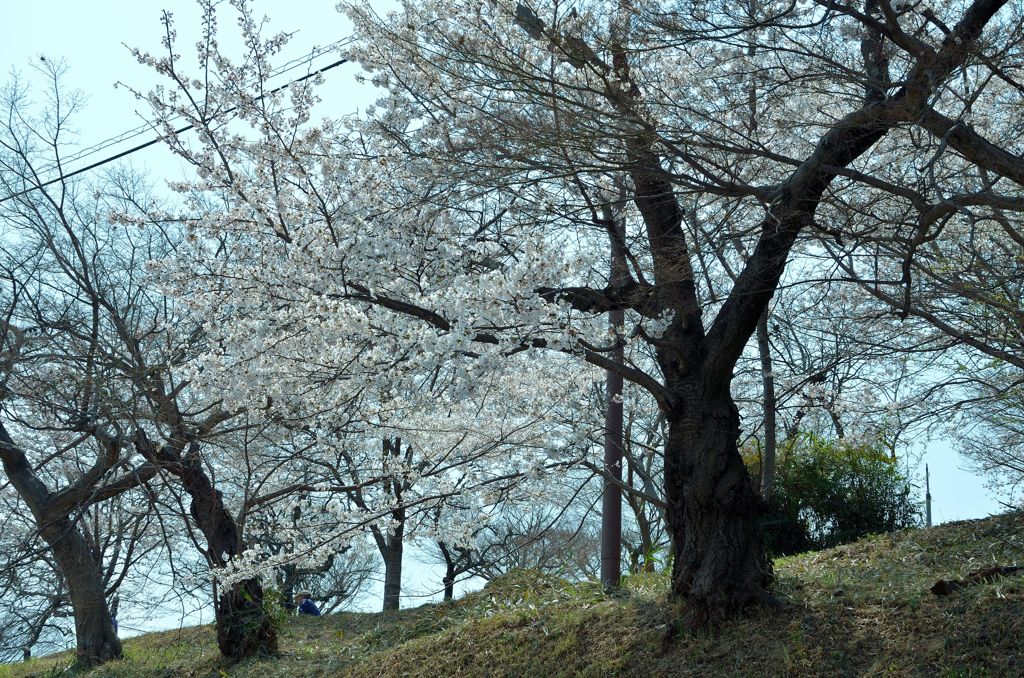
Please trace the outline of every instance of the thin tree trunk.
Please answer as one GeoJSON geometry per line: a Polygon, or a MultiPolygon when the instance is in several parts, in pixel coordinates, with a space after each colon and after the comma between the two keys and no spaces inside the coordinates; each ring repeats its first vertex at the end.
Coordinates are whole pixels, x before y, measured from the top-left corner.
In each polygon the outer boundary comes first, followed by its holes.
{"type": "Polygon", "coordinates": [[[281,596],[282,604],[287,605],[294,605],[294,595],[298,569],[296,565],[292,564],[286,564],[281,567],[283,577],[283,582],[281,588],[281,596]]]}
{"type": "Polygon", "coordinates": [[[456,562],[451,553],[446,543],[442,541],[438,543],[439,549],[445,561],[446,571],[442,581],[444,588],[444,601],[451,601],[454,597],[454,585],[457,574],[456,571],[456,562]]]}
{"type": "MultiPolygon", "coordinates": [[[[774,488],[774,484],[777,438],[776,401],[768,329],[769,308],[767,304],[758,319],[756,330],[756,337],[759,354],[762,380],[765,442],[761,457],[760,477],[758,487],[760,495],[765,502],[769,501],[774,488]]],[[[758,130],[757,86],[752,78],[748,84],[748,129],[751,135],[755,135],[758,130]]],[[[750,0],[748,7],[748,18],[753,22],[758,14],[759,4],[758,0],[750,0]]],[[[756,45],[752,40],[747,47],[747,54],[752,60],[756,53],[756,45]]]]}
{"type": "Polygon", "coordinates": [[[446,570],[446,573],[443,580],[444,588],[444,601],[452,601],[454,598],[454,592],[455,574],[453,565],[449,565],[446,570]]]}
{"type": "MultiPolygon", "coordinates": [[[[625,499],[632,511],[638,529],[639,543],[636,548],[631,550],[629,570],[633,575],[642,572],[653,572],[655,568],[653,553],[654,548],[651,525],[645,512],[645,501],[631,494],[626,494],[625,499]]],[[[627,482],[631,487],[636,482],[631,459],[627,482]]]]}
{"type": "Polygon", "coordinates": [[[393,511],[393,517],[397,524],[394,534],[385,533],[375,526],[370,527],[384,564],[384,592],[382,610],[386,611],[400,609],[403,551],[405,513],[404,509],[393,511]]]}
{"type": "Polygon", "coordinates": [[[635,513],[640,539],[640,543],[642,562],[638,571],[648,573],[655,571],[654,547],[650,522],[645,512],[641,510],[635,513]]]}
{"type": "MultiPolygon", "coordinates": [[[[602,517],[600,569],[601,584],[606,588],[617,588],[620,584],[621,576],[622,526],[622,492],[620,484],[622,477],[624,416],[622,399],[624,383],[621,373],[606,371],[606,401],[604,443],[604,468],[609,477],[605,479],[602,498],[602,517]]],[[[625,234],[625,224],[616,218],[611,207],[606,205],[604,209],[603,220],[609,232],[611,246],[610,267],[610,282],[611,286],[628,284],[629,280],[624,244],[625,234]]],[[[617,338],[624,334],[625,312],[620,309],[609,312],[609,327],[617,338]]],[[[624,361],[624,350],[620,344],[608,357],[620,364],[624,361]]]]}
{"type": "MultiPolygon", "coordinates": [[[[400,610],[400,602],[403,552],[404,520],[400,520],[394,534],[390,534],[386,537],[387,543],[386,551],[382,552],[385,568],[383,610],[400,610]]],[[[405,511],[401,511],[403,517],[405,511]]]]}
{"type": "MultiPolygon", "coordinates": [[[[402,506],[404,485],[398,477],[385,481],[385,487],[393,496],[398,507],[392,511],[392,519],[395,525],[394,531],[385,534],[379,528],[373,528],[373,534],[384,563],[385,571],[383,606],[384,611],[400,609],[400,604],[404,531],[406,519],[406,508],[402,506]]],[[[393,439],[384,438],[382,448],[382,457],[402,457],[402,440],[397,437],[393,439]]],[[[413,453],[409,447],[407,457],[413,453]]]]}
{"type": "MultiPolygon", "coordinates": [[[[622,516],[622,491],[619,483],[622,478],[623,436],[623,376],[609,371],[606,375],[606,392],[607,400],[605,416],[604,451],[604,468],[609,477],[605,479],[602,498],[601,576],[601,584],[606,588],[617,588],[621,582],[622,516]]],[[[622,311],[609,313],[611,327],[621,329],[624,316],[622,311]]],[[[623,358],[623,351],[619,347],[611,355],[612,359],[621,362],[623,358]]]]}
{"type": "Polygon", "coordinates": [[[31,657],[32,649],[38,641],[44,629],[51,618],[58,610],[63,601],[63,596],[58,590],[50,593],[51,597],[48,606],[37,618],[33,623],[29,630],[28,636],[22,648],[23,660],[28,661],[31,657]]]}
{"type": "Polygon", "coordinates": [[[776,399],[768,330],[768,320],[769,312],[767,306],[759,318],[756,331],[762,377],[763,392],[764,432],[765,441],[761,457],[760,495],[765,502],[770,500],[774,487],[777,446],[777,434],[776,399]]]}

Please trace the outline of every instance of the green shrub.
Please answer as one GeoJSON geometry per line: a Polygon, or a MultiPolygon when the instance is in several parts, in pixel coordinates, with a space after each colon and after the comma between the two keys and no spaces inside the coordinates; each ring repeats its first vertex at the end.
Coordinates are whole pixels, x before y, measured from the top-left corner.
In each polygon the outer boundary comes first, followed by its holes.
{"type": "MultiPolygon", "coordinates": [[[[911,495],[912,487],[881,445],[828,439],[812,434],[805,434],[779,445],[774,492],[762,521],[769,555],[776,557],[811,550],[818,550],[853,541],[868,534],[889,532],[919,524],[919,509],[911,495]]],[[[749,455],[745,457],[751,477],[760,478],[760,455],[749,455]]]]}

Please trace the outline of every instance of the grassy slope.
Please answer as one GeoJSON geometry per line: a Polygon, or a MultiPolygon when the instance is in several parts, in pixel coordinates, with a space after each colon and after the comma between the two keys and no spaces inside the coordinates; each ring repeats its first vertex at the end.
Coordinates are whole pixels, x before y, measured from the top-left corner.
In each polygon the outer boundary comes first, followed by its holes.
{"type": "MultiPolygon", "coordinates": [[[[666,579],[656,575],[631,578],[620,595],[605,598],[594,585],[574,585],[525,573],[510,576],[453,604],[428,606],[389,614],[345,614],[316,619],[289,619],[283,634],[284,657],[229,666],[220,661],[209,626],[142,636],[125,642],[126,658],[87,674],[89,678],[174,676],[258,678],[350,675],[355,676],[778,676],[783,675],[1024,676],[1024,577],[1016,576],[970,587],[943,598],[927,592],[936,579],[959,579],[987,565],[1024,565],[1024,512],[986,519],[880,536],[828,551],[789,558],[776,562],[779,594],[788,604],[781,612],[757,613],[710,633],[680,636],[662,652],[663,628],[674,612],[665,599],[666,579]]],[[[0,668],[0,678],[62,675],[69,659],[66,654],[0,668]]]]}

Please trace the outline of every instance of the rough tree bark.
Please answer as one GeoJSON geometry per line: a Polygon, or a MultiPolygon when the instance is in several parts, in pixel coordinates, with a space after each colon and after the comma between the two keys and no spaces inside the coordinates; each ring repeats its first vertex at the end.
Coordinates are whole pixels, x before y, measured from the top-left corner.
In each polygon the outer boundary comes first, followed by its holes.
{"type": "MultiPolygon", "coordinates": [[[[863,106],[835,123],[820,139],[813,153],[775,189],[759,231],[759,241],[710,327],[705,331],[680,210],[672,180],[655,149],[657,141],[647,134],[631,142],[635,201],[645,225],[654,269],[654,283],[649,290],[650,301],[632,307],[641,312],[671,310],[674,316],[663,336],[654,342],[665,388],[654,388],[670,425],[665,457],[666,520],[674,555],[672,592],[685,603],[687,621],[695,626],[712,623],[750,605],[774,602],[768,590],[772,575],[757,523],[763,503],[754,491],[738,451],[739,415],[730,393],[731,372],[772,298],[798,234],[811,222],[824,193],[840,171],[877,143],[894,126],[919,120],[937,87],[966,59],[984,27],[1006,0],[975,0],[937,52],[923,53],[901,89],[887,98],[869,89],[863,106]]],[[[630,83],[628,63],[622,57],[614,61],[620,81],[630,83]]],[[[592,295],[582,305],[594,308],[592,295]]],[[[617,303],[609,295],[605,308],[617,303]]]]}
{"type": "Polygon", "coordinates": [[[9,480],[33,514],[41,536],[50,548],[65,579],[72,608],[76,634],[76,659],[79,664],[90,666],[121,657],[122,647],[115,631],[107,605],[101,571],[102,564],[98,562],[75,521],[71,520],[64,493],[51,493],[33,471],[24,452],[14,443],[4,425],[0,422],[0,459],[9,480]]]}
{"type": "MultiPolygon", "coordinates": [[[[258,579],[252,578],[234,584],[221,592],[216,603],[216,622],[218,646],[224,656],[235,659],[261,655],[276,655],[278,650],[276,631],[264,608],[263,591],[258,579]]],[[[225,507],[221,493],[213,488],[212,483],[202,467],[196,451],[183,457],[179,479],[191,498],[190,513],[208,542],[208,555],[216,566],[224,566],[230,558],[241,554],[245,547],[235,520],[225,507]]]]}
{"type": "Polygon", "coordinates": [[[383,610],[398,610],[400,605],[403,553],[404,521],[404,509],[393,513],[401,514],[394,518],[400,521],[399,526],[385,537],[386,547],[381,550],[385,568],[383,610]]]}
{"type": "Polygon", "coordinates": [[[739,413],[727,392],[710,393],[691,386],[690,395],[682,406],[682,412],[671,421],[666,449],[666,493],[682,500],[669,502],[665,520],[672,538],[673,558],[672,592],[689,604],[690,624],[699,625],[715,622],[741,608],[769,601],[767,590],[771,576],[771,567],[765,553],[757,519],[763,505],[754,490],[736,447],[739,430],[739,413]]]}
{"type": "Polygon", "coordinates": [[[76,637],[76,659],[81,665],[92,665],[122,657],[122,646],[115,630],[107,604],[103,582],[99,571],[101,566],[73,521],[64,515],[41,525],[40,534],[51,549],[55,559],[65,577],[74,618],[76,637]]]}
{"type": "MultiPolygon", "coordinates": [[[[190,514],[207,541],[206,556],[210,564],[216,567],[223,567],[234,557],[244,552],[245,545],[236,521],[226,507],[220,492],[215,489],[201,462],[197,444],[193,443],[185,452],[166,444],[156,447],[141,430],[137,432],[136,445],[148,460],[176,477],[191,499],[190,514]]],[[[277,632],[264,606],[264,594],[258,578],[241,580],[221,591],[214,602],[218,648],[224,656],[234,660],[255,656],[272,656],[278,653],[277,632]]]]}

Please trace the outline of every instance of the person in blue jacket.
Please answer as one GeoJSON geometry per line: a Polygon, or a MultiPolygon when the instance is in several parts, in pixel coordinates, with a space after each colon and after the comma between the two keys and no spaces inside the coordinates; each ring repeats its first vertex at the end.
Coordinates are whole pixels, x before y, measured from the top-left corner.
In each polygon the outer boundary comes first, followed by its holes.
{"type": "Polygon", "coordinates": [[[297,614],[301,615],[320,616],[320,611],[314,602],[312,601],[310,593],[307,591],[301,591],[296,593],[297,607],[297,614]]]}

